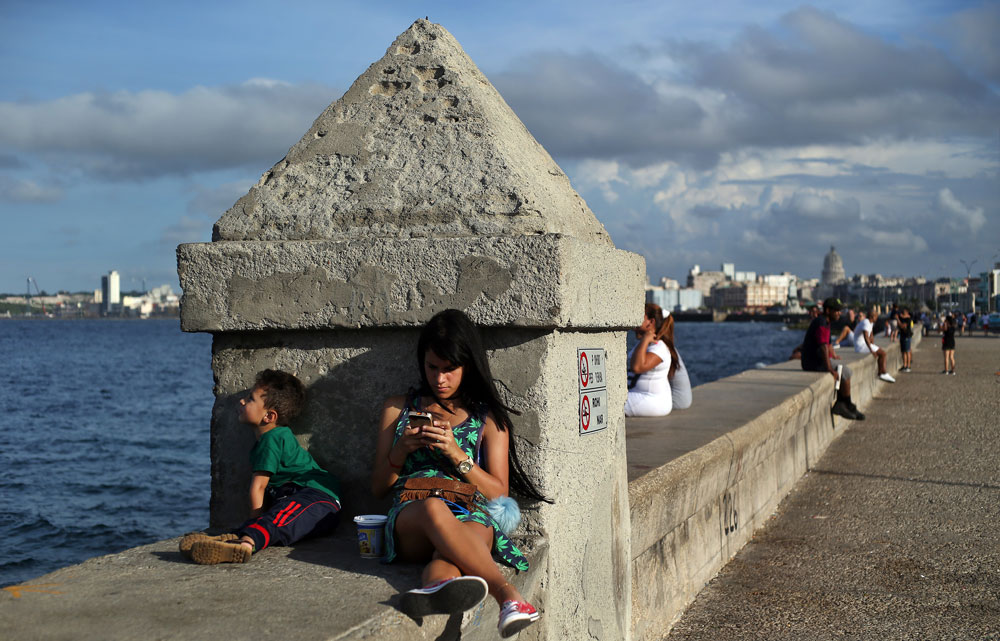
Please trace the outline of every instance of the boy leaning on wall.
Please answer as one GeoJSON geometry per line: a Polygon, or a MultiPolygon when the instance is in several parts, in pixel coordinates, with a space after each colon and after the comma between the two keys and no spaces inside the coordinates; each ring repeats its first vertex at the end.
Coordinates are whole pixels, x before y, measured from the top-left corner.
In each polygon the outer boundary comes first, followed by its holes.
{"type": "Polygon", "coordinates": [[[293,374],[269,369],[258,373],[252,391],[240,400],[239,420],[254,430],[257,441],[250,453],[252,474],[249,493],[250,519],[234,531],[214,536],[202,532],[185,535],[179,543],[180,552],[198,564],[241,563],[248,562],[253,554],[271,545],[290,545],[304,538],[329,533],[337,524],[341,507],[338,481],[318,465],[313,458],[299,443],[287,425],[289,421],[299,414],[305,402],[305,388],[293,374]]]}

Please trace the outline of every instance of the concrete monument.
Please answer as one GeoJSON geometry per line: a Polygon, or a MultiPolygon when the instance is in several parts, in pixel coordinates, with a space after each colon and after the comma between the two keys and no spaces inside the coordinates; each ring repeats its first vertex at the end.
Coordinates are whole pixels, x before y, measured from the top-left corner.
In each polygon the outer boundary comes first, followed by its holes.
{"type": "Polygon", "coordinates": [[[456,41],[443,27],[418,19],[344,94],[321,114],[299,142],[216,222],[212,242],[178,247],[178,270],[183,290],[182,329],[212,332],[216,403],[212,421],[212,524],[229,526],[243,519],[251,435],[233,420],[231,406],[261,368],[276,367],[297,373],[310,390],[307,411],[291,427],[319,462],[342,479],[347,514],[386,509],[370,498],[368,476],[374,448],[375,420],[382,398],[417,384],[415,345],[420,325],[443,308],[463,308],[482,328],[504,401],[523,413],[514,421],[523,463],[554,505],[524,505],[526,518],[515,538],[526,548],[533,568],[517,580],[544,614],[536,629],[539,638],[628,639],[630,632],[630,535],[623,407],[625,395],[625,331],[640,322],[645,275],[643,258],[619,250],[554,161],[534,139],[456,41]],[[246,448],[231,447],[242,432],[246,448]]]}

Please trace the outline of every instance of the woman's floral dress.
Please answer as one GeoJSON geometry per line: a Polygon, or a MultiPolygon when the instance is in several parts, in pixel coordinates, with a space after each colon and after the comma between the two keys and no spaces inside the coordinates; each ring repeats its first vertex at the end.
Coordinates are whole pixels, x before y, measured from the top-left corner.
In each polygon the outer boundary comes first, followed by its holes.
{"type": "MultiPolygon", "coordinates": [[[[426,448],[421,448],[409,454],[399,474],[399,478],[393,487],[393,504],[389,511],[385,531],[386,552],[382,562],[389,563],[395,559],[395,523],[398,513],[408,502],[400,502],[399,495],[406,478],[432,477],[462,481],[450,462],[436,452],[426,448]]],[[[449,501],[445,501],[459,521],[473,521],[493,529],[494,535],[493,554],[501,561],[519,571],[527,570],[529,565],[525,556],[509,539],[486,509],[486,498],[477,492],[475,505],[471,511],[449,501]]],[[[486,413],[485,407],[471,411],[468,419],[452,429],[455,439],[464,452],[479,464],[484,421],[486,413]]],[[[400,438],[409,423],[408,413],[412,410],[419,411],[419,394],[411,394],[395,426],[394,442],[400,438]]]]}

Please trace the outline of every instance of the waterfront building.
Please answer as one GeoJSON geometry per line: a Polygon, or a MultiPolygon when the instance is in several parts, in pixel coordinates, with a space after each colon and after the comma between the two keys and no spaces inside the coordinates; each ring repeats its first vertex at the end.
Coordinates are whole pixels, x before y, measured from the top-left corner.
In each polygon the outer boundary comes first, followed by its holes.
{"type": "Polygon", "coordinates": [[[696,264],[689,273],[687,279],[687,287],[701,291],[703,297],[707,299],[711,294],[712,287],[719,283],[726,282],[726,276],[724,272],[720,271],[701,271],[696,264]]]}
{"type": "Polygon", "coordinates": [[[787,287],[774,286],[761,282],[744,283],[728,282],[714,286],[711,292],[711,307],[718,309],[742,309],[754,311],[763,311],[774,305],[786,305],[788,297],[788,291],[787,287]]]}
{"type": "Polygon", "coordinates": [[[832,286],[840,283],[846,280],[846,275],[842,260],[835,250],[835,246],[831,246],[830,251],[824,258],[824,262],[821,279],[821,284],[827,286],[832,286]]]}
{"type": "Polygon", "coordinates": [[[651,302],[658,305],[666,311],[685,311],[698,309],[704,306],[704,299],[701,290],[690,288],[671,288],[647,286],[645,294],[646,302],[651,302]]]}
{"type": "Polygon", "coordinates": [[[112,270],[107,275],[103,276],[101,281],[102,287],[102,311],[105,315],[114,313],[118,309],[121,302],[120,293],[120,277],[118,271],[112,270]]]}

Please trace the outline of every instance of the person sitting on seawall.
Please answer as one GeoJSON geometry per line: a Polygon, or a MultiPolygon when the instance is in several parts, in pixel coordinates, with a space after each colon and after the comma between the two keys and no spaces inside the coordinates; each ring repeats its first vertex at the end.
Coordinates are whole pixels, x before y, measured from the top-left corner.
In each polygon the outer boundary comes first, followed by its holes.
{"type": "Polygon", "coordinates": [[[499,399],[478,329],[462,311],[452,309],[438,313],[422,328],[416,351],[420,377],[420,388],[385,400],[381,414],[372,477],[373,492],[378,499],[390,494],[394,497],[385,528],[385,563],[397,560],[426,563],[422,575],[423,587],[402,594],[400,609],[414,620],[430,614],[456,614],[476,607],[489,593],[500,604],[499,633],[505,639],[537,620],[541,616],[502,575],[492,556],[519,571],[528,570],[528,561],[507,535],[516,528],[519,517],[516,502],[506,497],[510,489],[533,500],[547,501],[524,472],[517,456],[510,414],[517,414],[499,399]],[[418,484],[432,480],[443,488],[473,496],[469,499],[454,495],[436,498],[434,489],[415,489],[418,484]]]}
{"type": "Polygon", "coordinates": [[[286,423],[299,414],[305,402],[305,387],[294,375],[278,370],[264,370],[258,374],[250,394],[240,399],[239,421],[253,428],[258,440],[250,452],[252,475],[249,493],[250,519],[233,532],[212,537],[202,532],[185,535],[179,543],[180,552],[198,564],[245,563],[256,553],[271,545],[290,545],[304,538],[326,534],[335,529],[340,517],[339,481],[321,468],[312,457],[299,443],[286,423]]]}
{"type": "Polygon", "coordinates": [[[865,420],[865,415],[858,410],[851,400],[851,370],[845,364],[839,377],[837,370],[833,365],[833,360],[837,359],[830,344],[830,324],[839,318],[843,306],[837,298],[827,298],[823,305],[823,314],[814,319],[807,330],[800,353],[802,369],[806,371],[828,372],[840,383],[836,400],[831,410],[834,414],[853,420],[865,420]]]}
{"type": "Polygon", "coordinates": [[[872,324],[870,317],[878,313],[873,309],[869,310],[867,315],[862,311],[854,334],[855,350],[856,353],[870,353],[877,361],[878,370],[880,379],[887,382],[895,383],[895,379],[886,372],[886,352],[873,342],[872,333],[872,324]]]}
{"type": "Polygon", "coordinates": [[[908,307],[903,307],[898,318],[898,327],[900,347],[902,358],[902,366],[900,371],[905,372],[911,372],[912,362],[912,345],[913,327],[914,323],[908,307]]]}
{"type": "Polygon", "coordinates": [[[672,392],[669,379],[672,369],[676,371],[677,353],[664,342],[663,338],[667,331],[662,311],[658,305],[651,303],[645,303],[643,322],[635,331],[638,342],[628,354],[628,392],[624,410],[627,417],[655,417],[668,415],[672,409],[672,392]]]}
{"type": "Polygon", "coordinates": [[[674,317],[668,312],[663,313],[667,316],[664,320],[664,332],[662,340],[666,344],[671,355],[671,370],[667,372],[670,383],[672,402],[672,409],[679,410],[690,408],[693,400],[690,379],[683,360],[675,346],[674,333],[674,317]]]}
{"type": "Polygon", "coordinates": [[[841,318],[835,323],[831,324],[831,343],[834,349],[840,349],[842,341],[847,340],[849,346],[854,346],[854,340],[853,333],[857,323],[854,309],[849,309],[842,313],[841,318]]]}

